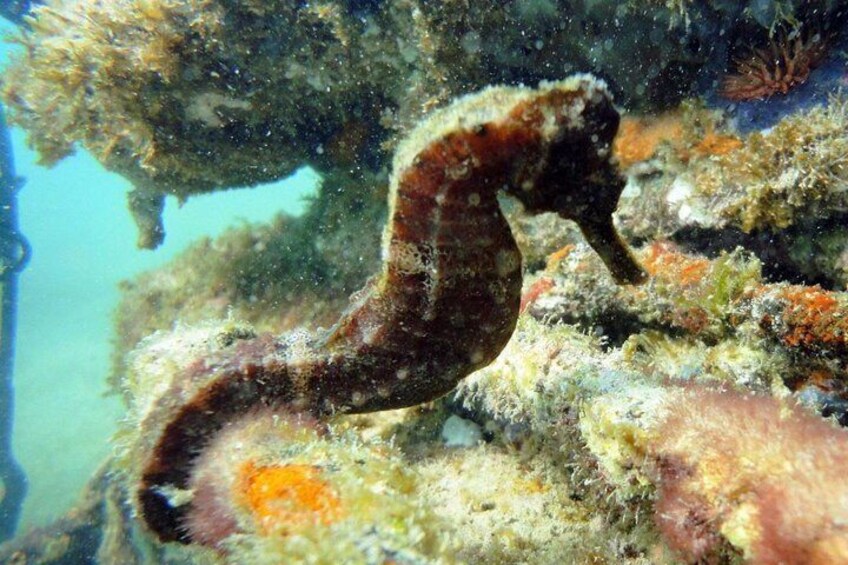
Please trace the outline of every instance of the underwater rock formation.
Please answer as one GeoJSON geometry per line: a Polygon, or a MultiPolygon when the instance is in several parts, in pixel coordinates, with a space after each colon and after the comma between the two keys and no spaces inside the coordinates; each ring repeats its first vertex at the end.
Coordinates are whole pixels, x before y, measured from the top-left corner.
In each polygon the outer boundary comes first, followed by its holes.
{"type": "Polygon", "coordinates": [[[848,441],[848,433],[789,401],[702,386],[666,387],[652,385],[609,392],[587,402],[581,424],[590,449],[597,454],[610,477],[624,485],[655,484],[658,496],[654,511],[657,525],[667,542],[685,562],[693,563],[707,560],[726,562],[740,554],[746,563],[841,563],[848,559],[848,534],[844,527],[848,483],[839,471],[848,441]]]}
{"type": "Polygon", "coordinates": [[[382,102],[396,95],[413,69],[398,51],[395,35],[402,31],[374,15],[365,20],[355,17],[340,3],[301,4],[285,1],[160,0],[100,2],[70,0],[36,8],[18,41],[24,46],[4,75],[3,98],[9,107],[10,121],[25,128],[43,163],[51,164],[71,153],[78,142],[106,167],[127,177],[135,187],[129,206],[140,228],[140,247],[155,247],[165,235],[159,218],[165,193],[183,200],[192,194],[268,182],[285,177],[307,163],[324,170],[345,166],[373,167],[385,129],[380,125],[382,102]]]}
{"type": "MultiPolygon", "coordinates": [[[[689,101],[676,110],[655,116],[625,116],[613,149],[629,181],[616,214],[617,225],[629,239],[643,242],[672,240],[686,250],[711,256],[742,246],[762,261],[766,278],[801,284],[821,284],[824,288],[843,289],[848,282],[848,243],[843,226],[848,210],[846,165],[845,160],[848,125],[846,99],[837,93],[830,97],[829,102],[787,115],[768,131],[739,134],[725,112],[706,108],[701,102],[689,101]]],[[[534,218],[523,231],[526,247],[550,252],[550,228],[534,218]]]]}
{"type": "Polygon", "coordinates": [[[749,232],[755,229],[778,231],[806,219],[827,217],[845,213],[848,208],[845,189],[848,184],[848,164],[845,157],[848,149],[848,100],[835,95],[826,107],[819,106],[784,119],[768,132],[750,134],[737,151],[698,163],[693,175],[694,197],[692,207],[709,210],[719,222],[729,223],[749,232]]]}
{"type": "MultiPolygon", "coordinates": [[[[651,562],[729,562],[768,563],[841,563],[848,557],[844,499],[848,483],[840,473],[848,438],[848,432],[814,414],[781,391],[781,384],[748,383],[737,377],[750,370],[751,363],[769,364],[767,357],[746,354],[742,347],[705,346],[717,355],[710,363],[707,356],[683,358],[688,339],[669,337],[666,347],[677,347],[677,361],[664,360],[662,352],[639,359],[632,345],[605,349],[603,341],[566,326],[547,326],[530,318],[523,318],[512,341],[494,363],[463,381],[457,393],[478,418],[492,418],[508,434],[522,428],[525,441],[560,442],[560,450],[572,453],[572,465],[582,467],[585,479],[577,484],[594,484],[592,460],[597,461],[602,482],[616,487],[605,496],[616,500],[620,512],[605,514],[603,500],[594,502],[607,527],[617,536],[647,549],[657,542],[648,533],[620,522],[627,516],[652,514],[657,530],[672,554],[655,554],[651,562]],[[573,438],[565,430],[579,428],[579,438],[573,438]],[[723,374],[718,359],[732,375],[723,374]]],[[[604,490],[590,485],[580,496],[602,498],[604,490]]],[[[647,333],[630,339],[661,341],[647,333]]]]}
{"type": "Polygon", "coordinates": [[[738,229],[745,232],[760,231],[778,232],[796,224],[838,216],[846,212],[845,186],[848,181],[845,162],[848,122],[848,103],[843,96],[833,95],[827,105],[813,107],[785,117],[770,130],[741,136],[728,131],[720,115],[691,104],[676,115],[660,116],[642,125],[628,121],[622,138],[615,142],[621,165],[630,168],[631,182],[639,197],[651,203],[641,206],[624,196],[622,217],[626,233],[666,237],[685,229],[738,229]],[[665,217],[664,231],[651,233],[649,225],[660,219],[660,213],[665,217]],[[663,173],[659,188],[655,187],[645,177],[663,173]]]}
{"type": "Polygon", "coordinates": [[[139,507],[146,524],[164,541],[195,541],[183,527],[196,506],[191,494],[192,475],[198,457],[223,428],[260,406],[323,416],[339,412],[355,413],[409,406],[440,397],[469,373],[489,363],[508,341],[517,319],[521,286],[521,257],[495,197],[501,188],[516,197],[530,213],[549,211],[575,221],[619,283],[643,282],[645,276],[613,229],[611,217],[623,184],[610,159],[610,147],[619,119],[603,82],[580,74],[565,81],[543,84],[537,89],[498,87],[461,99],[421,124],[397,150],[390,189],[389,218],[383,240],[383,265],[378,278],[369,283],[334,327],[313,335],[297,332],[281,337],[234,334],[217,349],[200,350],[169,382],[149,383],[137,388],[137,422],[141,429],[139,507]]]}
{"type": "MultiPolygon", "coordinates": [[[[159,0],[100,2],[57,0],[35,8],[18,40],[22,48],[5,71],[2,92],[11,123],[22,126],[45,164],[54,163],[82,145],[108,169],[127,177],[135,187],[128,204],[139,228],[139,246],[155,248],[164,236],[161,215],[164,194],[184,199],[197,193],[258,184],[283,178],[305,164],[327,173],[344,169],[378,171],[389,164],[386,151],[431,108],[489,84],[530,84],[574,71],[593,71],[606,77],[622,102],[633,108],[663,108],[704,89],[723,68],[733,43],[746,38],[749,31],[803,20],[811,9],[802,2],[742,2],[521,0],[435,3],[416,0],[394,0],[364,3],[345,0],[302,3],[279,0],[159,0]]],[[[814,7],[822,21],[846,4],[836,0],[814,7]]]]}
{"type": "Polygon", "coordinates": [[[647,450],[660,488],[656,511],[658,526],[671,546],[691,561],[704,558],[714,552],[722,536],[741,551],[749,563],[806,563],[823,565],[848,561],[848,531],[844,528],[848,514],[848,482],[842,472],[848,450],[848,433],[796,406],[762,396],[736,394],[692,387],[669,401],[672,405],[660,420],[647,450]]]}
{"type": "MultiPolygon", "coordinates": [[[[740,249],[713,259],[684,253],[669,243],[654,243],[637,255],[651,276],[650,283],[636,288],[616,287],[592,256],[580,248],[572,250],[562,260],[534,278],[545,282],[527,305],[527,312],[538,319],[575,324],[603,335],[613,345],[627,349],[633,368],[675,379],[688,375],[706,375],[747,389],[763,392],[777,388],[796,394],[797,398],[827,416],[834,415],[841,422],[847,422],[845,408],[848,397],[848,366],[845,361],[847,331],[844,313],[848,307],[848,293],[823,290],[819,287],[764,282],[760,262],[740,249]]],[[[539,284],[530,280],[529,293],[539,284]]]]}

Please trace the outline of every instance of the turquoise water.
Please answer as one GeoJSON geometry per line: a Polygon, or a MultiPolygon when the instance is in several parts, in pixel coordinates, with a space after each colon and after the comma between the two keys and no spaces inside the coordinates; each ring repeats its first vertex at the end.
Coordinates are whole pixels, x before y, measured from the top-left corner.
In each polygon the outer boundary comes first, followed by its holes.
{"type": "Polygon", "coordinates": [[[200,237],[214,235],[242,221],[264,222],[280,211],[301,213],[304,196],[313,193],[318,176],[306,168],[286,181],[247,190],[236,190],[192,198],[181,208],[174,198],[168,200],[164,217],[167,234],[164,245],[152,252],[135,248],[136,230],[126,209],[125,192],[131,187],[126,180],[105,170],[83,150],[50,169],[35,165],[36,155],[26,148],[23,133],[15,128],[12,132],[17,171],[27,181],[19,196],[20,226],[33,248],[32,260],[20,278],[19,319],[15,379],[16,405],[14,448],[31,484],[20,526],[43,524],[65,511],[76,499],[84,483],[110,451],[109,439],[123,410],[117,398],[105,396],[105,382],[110,369],[111,315],[119,299],[118,282],[143,271],[163,264],[200,237]]]}

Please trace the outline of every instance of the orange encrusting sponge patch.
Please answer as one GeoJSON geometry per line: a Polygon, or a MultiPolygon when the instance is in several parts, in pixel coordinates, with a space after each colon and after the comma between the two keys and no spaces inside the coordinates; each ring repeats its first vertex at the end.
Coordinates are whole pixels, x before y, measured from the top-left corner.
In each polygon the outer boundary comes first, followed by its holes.
{"type": "Polygon", "coordinates": [[[655,116],[624,116],[621,121],[619,130],[613,144],[613,151],[621,169],[626,169],[633,165],[650,159],[656,156],[661,145],[666,144],[671,147],[675,155],[685,163],[695,158],[703,158],[728,154],[743,146],[742,140],[735,136],[716,132],[713,125],[707,124],[705,132],[698,136],[687,134],[682,111],[672,111],[655,116]]]}
{"type": "Polygon", "coordinates": [[[710,129],[692,149],[692,152],[699,157],[718,156],[728,154],[742,147],[744,143],[739,138],[732,135],[719,134],[710,129]]]}
{"type": "Polygon", "coordinates": [[[701,283],[709,273],[711,262],[704,257],[690,256],[680,252],[672,245],[664,242],[654,242],[642,256],[642,264],[652,277],[658,277],[682,287],[692,286],[701,283]]]}
{"type": "Polygon", "coordinates": [[[654,156],[660,144],[666,142],[677,144],[681,142],[683,137],[682,123],[678,114],[672,113],[650,118],[624,117],[621,122],[618,133],[613,144],[613,150],[623,170],[636,163],[647,160],[654,156]]]}
{"type": "Polygon", "coordinates": [[[783,319],[787,329],[783,336],[783,342],[789,347],[812,346],[820,343],[833,346],[844,346],[846,342],[846,330],[848,330],[848,322],[844,316],[844,310],[834,294],[816,287],[789,286],[780,295],[786,302],[783,319]]]}
{"type": "Polygon", "coordinates": [[[321,469],[312,465],[296,464],[258,466],[249,460],[242,465],[239,474],[239,490],[244,502],[265,534],[276,534],[287,535],[296,530],[315,525],[329,525],[341,518],[343,513],[340,499],[330,484],[321,477],[321,469]]]}

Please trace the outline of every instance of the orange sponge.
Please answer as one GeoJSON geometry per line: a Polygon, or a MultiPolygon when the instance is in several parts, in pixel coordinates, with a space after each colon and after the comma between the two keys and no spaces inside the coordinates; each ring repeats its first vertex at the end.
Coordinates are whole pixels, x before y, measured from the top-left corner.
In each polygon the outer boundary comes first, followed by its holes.
{"type": "Polygon", "coordinates": [[[239,491],[245,503],[265,533],[287,534],[303,525],[329,525],[341,517],[343,513],[340,499],[330,484],[321,478],[321,470],[316,466],[301,464],[268,465],[260,466],[251,461],[246,461],[241,467],[239,474],[239,491]]]}

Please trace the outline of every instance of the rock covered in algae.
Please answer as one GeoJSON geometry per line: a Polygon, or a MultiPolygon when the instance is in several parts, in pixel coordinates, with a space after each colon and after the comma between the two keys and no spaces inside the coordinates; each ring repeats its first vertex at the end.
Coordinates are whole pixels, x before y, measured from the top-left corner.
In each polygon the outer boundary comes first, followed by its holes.
{"type": "Polygon", "coordinates": [[[773,398],[691,386],[686,388],[633,388],[627,394],[608,394],[589,404],[581,424],[590,446],[614,477],[646,477],[659,488],[654,517],[668,545],[688,563],[706,559],[726,561],[739,554],[748,563],[839,563],[848,559],[848,535],[844,528],[848,484],[841,472],[848,433],[796,406],[773,398]]]}
{"type": "Polygon", "coordinates": [[[696,163],[693,173],[694,197],[706,201],[701,205],[717,217],[748,232],[757,229],[780,230],[806,219],[844,215],[848,209],[848,160],[848,99],[835,95],[826,106],[821,106],[786,117],[769,131],[750,133],[737,151],[696,163]]]}
{"type": "Polygon", "coordinates": [[[760,262],[740,249],[713,259],[685,253],[669,243],[654,243],[638,255],[653,278],[643,287],[618,287],[609,280],[595,260],[578,247],[529,285],[530,289],[547,277],[549,284],[527,307],[527,312],[538,318],[579,324],[584,328],[606,336],[615,345],[624,344],[634,357],[645,361],[639,368],[655,372],[666,366],[669,377],[704,373],[705,369],[756,390],[766,390],[777,382],[799,392],[810,385],[842,399],[848,377],[843,360],[846,345],[843,313],[848,299],[847,293],[828,291],[819,287],[764,282],[760,262]]]}
{"type": "MultiPolygon", "coordinates": [[[[707,109],[700,103],[690,100],[678,109],[653,116],[624,116],[613,150],[629,180],[616,215],[618,226],[626,236],[642,241],[671,239],[688,250],[712,255],[741,246],[761,258],[766,278],[806,284],[818,283],[833,289],[844,288],[848,280],[846,262],[848,243],[842,226],[846,213],[846,102],[842,95],[832,95],[827,103],[784,116],[771,130],[739,134],[725,112],[707,109]]],[[[534,219],[535,229],[524,230],[531,238],[530,248],[544,249],[553,231],[534,219]]]]}
{"type": "Polygon", "coordinates": [[[163,193],[183,198],[197,193],[282,179],[304,164],[345,166],[373,164],[383,132],[379,122],[383,100],[393,98],[412,69],[399,53],[394,34],[400,31],[377,17],[357,18],[344,3],[301,4],[290,2],[157,0],[102,2],[68,0],[37,7],[18,40],[24,47],[5,74],[3,96],[9,107],[10,121],[25,128],[43,163],[50,164],[69,154],[79,142],[109,169],[128,177],[136,187],[129,204],[142,229],[140,246],[155,247],[163,236],[159,218],[163,193]]]}
{"type": "MultiPolygon", "coordinates": [[[[631,516],[651,514],[656,528],[633,537],[638,530],[630,529],[628,538],[642,555],[653,555],[653,562],[699,561],[732,562],[740,558],[752,563],[841,563],[848,555],[848,537],[843,526],[847,483],[840,473],[848,433],[784,397],[771,397],[766,387],[753,396],[747,384],[722,377],[703,365],[699,371],[667,375],[656,364],[633,364],[627,347],[602,351],[601,342],[563,326],[550,328],[525,318],[504,354],[491,366],[472,376],[458,392],[469,406],[510,426],[520,422],[530,430],[524,436],[546,441],[559,441],[563,449],[582,454],[584,469],[593,467],[586,461],[597,460],[604,483],[615,486],[611,493],[620,509],[631,516]],[[671,554],[657,549],[657,532],[671,554]],[[562,430],[569,427],[580,431],[575,440],[562,430]]],[[[600,496],[604,490],[593,484],[582,496],[600,496]]],[[[745,366],[750,360],[727,358],[728,365],[745,366]]],[[[607,526],[615,530],[623,526],[612,520],[607,526]]]]}
{"type": "MultiPolygon", "coordinates": [[[[805,18],[810,7],[788,2],[695,2],[531,0],[438,3],[409,0],[364,3],[340,0],[309,3],[245,0],[157,0],[102,2],[55,0],[34,10],[18,40],[22,48],[4,74],[3,96],[12,123],[23,126],[44,163],[53,163],[81,144],[108,168],[127,177],[136,186],[128,204],[140,229],[139,246],[156,247],[165,235],[161,219],[164,193],[184,198],[197,193],[280,180],[306,163],[324,171],[345,168],[379,170],[387,161],[380,144],[396,141],[395,130],[409,128],[432,108],[456,95],[494,83],[529,83],[558,78],[570,70],[593,70],[608,78],[622,101],[633,107],[664,107],[695,91],[723,67],[730,45],[752,29],[805,18]]],[[[845,4],[835,1],[816,8],[824,21],[845,4]]]]}
{"type": "Polygon", "coordinates": [[[580,2],[571,0],[515,0],[507,2],[488,0],[479,2],[419,2],[420,16],[414,20],[418,27],[427,31],[424,53],[432,60],[436,75],[447,85],[476,85],[497,82],[531,82],[547,77],[550,69],[581,70],[590,69],[609,79],[618,99],[629,108],[661,108],[672,105],[688,95],[701,92],[716,74],[722,71],[737,43],[746,44],[753,32],[764,36],[783,23],[838,18],[845,3],[839,0],[813,6],[801,2],[646,0],[580,2]]]}

